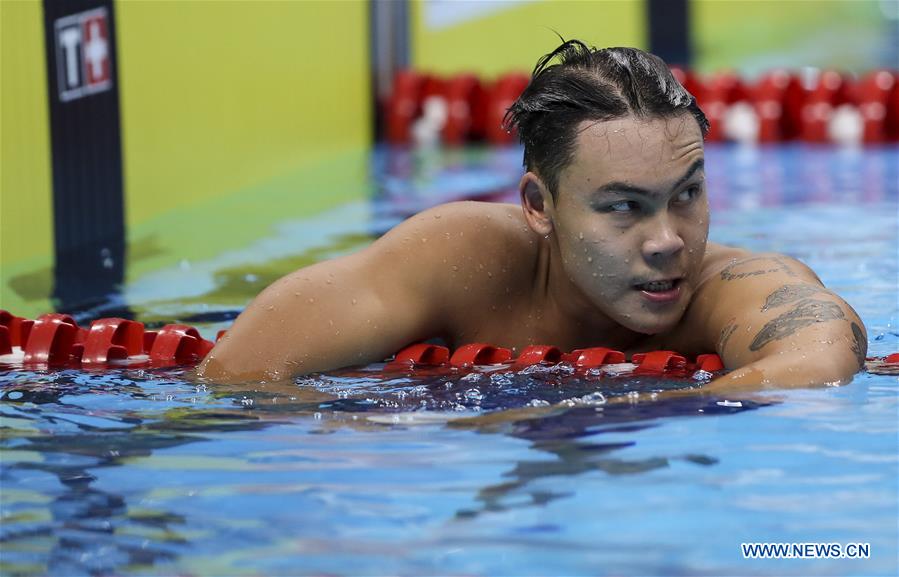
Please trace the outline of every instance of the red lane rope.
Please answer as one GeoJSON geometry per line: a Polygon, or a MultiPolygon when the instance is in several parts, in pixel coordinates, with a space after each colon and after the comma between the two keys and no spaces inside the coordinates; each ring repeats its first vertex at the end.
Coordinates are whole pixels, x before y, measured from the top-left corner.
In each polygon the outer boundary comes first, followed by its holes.
{"type": "MultiPolygon", "coordinates": [[[[102,367],[118,361],[128,361],[129,365],[160,367],[197,364],[213,349],[214,343],[203,338],[195,327],[182,324],[168,324],[157,331],[146,331],[143,323],[120,318],[103,318],[93,321],[89,328],[79,327],[71,316],[58,313],[47,313],[34,320],[16,316],[5,310],[0,310],[0,357],[12,355],[12,360],[27,365],[49,366],[102,367]]],[[[516,369],[537,365],[549,366],[566,362],[578,372],[626,363],[626,354],[602,346],[564,352],[557,347],[548,345],[530,345],[514,358],[511,350],[484,343],[472,343],[461,346],[452,352],[447,347],[419,342],[403,349],[385,364],[384,371],[403,371],[434,368],[470,369],[476,366],[506,364],[516,369]]],[[[630,360],[632,372],[638,374],[662,374],[670,376],[688,376],[698,370],[714,373],[725,368],[718,354],[702,354],[691,360],[675,351],[652,351],[633,354],[630,360]]],[[[867,359],[878,364],[899,367],[899,351],[882,358],[867,359]]],[[[217,338],[221,338],[225,331],[219,331],[217,338]]]]}
{"type": "MultiPolygon", "coordinates": [[[[757,142],[765,143],[797,140],[822,143],[840,140],[839,129],[851,118],[853,136],[866,145],[899,141],[899,70],[878,69],[856,76],[833,70],[813,70],[808,73],[779,69],[770,71],[752,82],[731,72],[703,75],[682,68],[672,67],[673,74],[697,100],[712,125],[706,141],[719,141],[729,139],[725,126],[727,113],[735,111],[751,118],[757,142]]],[[[493,80],[482,79],[467,73],[442,77],[425,71],[403,70],[395,75],[392,92],[383,104],[385,119],[384,139],[391,144],[404,145],[412,143],[414,123],[427,119],[429,107],[445,110],[438,127],[440,140],[450,146],[472,141],[484,141],[501,146],[515,141],[515,135],[503,129],[502,120],[506,111],[527,86],[530,79],[524,72],[510,71],[493,80]]]]}

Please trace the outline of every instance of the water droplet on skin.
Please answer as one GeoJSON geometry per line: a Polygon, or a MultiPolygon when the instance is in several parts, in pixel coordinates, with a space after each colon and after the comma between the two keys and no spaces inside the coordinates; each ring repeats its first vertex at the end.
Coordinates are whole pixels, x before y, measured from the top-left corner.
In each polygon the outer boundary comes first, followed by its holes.
{"type": "Polygon", "coordinates": [[[583,240],[584,239],[584,235],[583,232],[580,232],[578,236],[579,240],[583,240]]]}
{"type": "Polygon", "coordinates": [[[493,273],[491,271],[487,271],[487,274],[489,278],[492,278],[493,277],[493,273]]]}
{"type": "Polygon", "coordinates": [[[309,298],[307,302],[311,304],[315,302],[314,299],[315,298],[309,298]]]}
{"type": "Polygon", "coordinates": [[[452,268],[453,271],[458,271],[458,267],[457,265],[453,265],[452,268]]]}
{"type": "Polygon", "coordinates": [[[265,308],[270,311],[274,310],[274,305],[270,305],[265,308]]]}
{"type": "Polygon", "coordinates": [[[294,296],[297,297],[301,296],[301,293],[299,292],[294,292],[294,296]]]}
{"type": "Polygon", "coordinates": [[[597,273],[595,272],[593,272],[592,275],[595,279],[597,277],[597,273]]]}
{"type": "Polygon", "coordinates": [[[443,216],[439,214],[435,214],[437,215],[434,215],[434,216],[435,219],[439,219],[443,216]]]}
{"type": "Polygon", "coordinates": [[[357,303],[357,299],[353,298],[355,299],[351,299],[353,300],[351,301],[352,305],[356,305],[357,303]]]}
{"type": "Polygon", "coordinates": [[[593,261],[593,257],[588,257],[587,260],[588,263],[592,263],[593,261]]]}
{"type": "Polygon", "coordinates": [[[423,237],[421,239],[421,243],[425,243],[427,242],[427,238],[423,237]]]}

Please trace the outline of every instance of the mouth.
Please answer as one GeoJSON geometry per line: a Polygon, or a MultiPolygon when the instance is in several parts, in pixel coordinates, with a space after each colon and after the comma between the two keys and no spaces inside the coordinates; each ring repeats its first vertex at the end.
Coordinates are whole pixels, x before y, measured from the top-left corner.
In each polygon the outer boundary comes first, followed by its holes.
{"type": "Polygon", "coordinates": [[[636,290],[639,290],[646,299],[654,303],[667,303],[675,301],[679,298],[682,279],[678,278],[666,279],[655,280],[635,285],[636,290]]]}

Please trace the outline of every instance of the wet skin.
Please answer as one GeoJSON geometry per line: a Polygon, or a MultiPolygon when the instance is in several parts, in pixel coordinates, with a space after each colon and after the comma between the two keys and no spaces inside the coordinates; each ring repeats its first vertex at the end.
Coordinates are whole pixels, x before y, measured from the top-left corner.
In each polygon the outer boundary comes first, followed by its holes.
{"type": "Polygon", "coordinates": [[[519,350],[529,344],[553,344],[565,350],[604,345],[627,351],[673,349],[688,354],[717,351],[732,372],[714,382],[713,386],[796,386],[847,381],[861,366],[866,348],[863,325],[851,307],[821,285],[814,273],[798,261],[779,255],[759,255],[707,242],[709,217],[704,178],[702,136],[694,119],[686,115],[668,119],[624,119],[582,123],[572,161],[561,172],[556,195],[551,194],[540,175],[529,171],[520,179],[521,206],[470,202],[443,205],[414,216],[359,253],[298,270],[275,282],[255,299],[200,367],[201,377],[230,382],[286,379],[301,374],[378,361],[413,342],[440,336],[451,346],[472,342],[487,342],[519,350]]]}

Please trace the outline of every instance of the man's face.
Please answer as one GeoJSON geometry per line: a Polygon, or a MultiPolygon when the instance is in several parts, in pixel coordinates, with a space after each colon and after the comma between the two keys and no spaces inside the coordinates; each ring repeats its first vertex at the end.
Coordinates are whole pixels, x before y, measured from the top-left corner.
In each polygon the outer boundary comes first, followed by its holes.
{"type": "Polygon", "coordinates": [[[707,240],[709,216],[704,177],[702,135],[696,122],[689,114],[670,119],[638,120],[631,117],[603,122],[586,121],[580,125],[574,160],[561,172],[553,214],[553,225],[566,275],[589,302],[618,324],[643,334],[653,334],[669,330],[680,320],[695,290],[707,240]]]}

